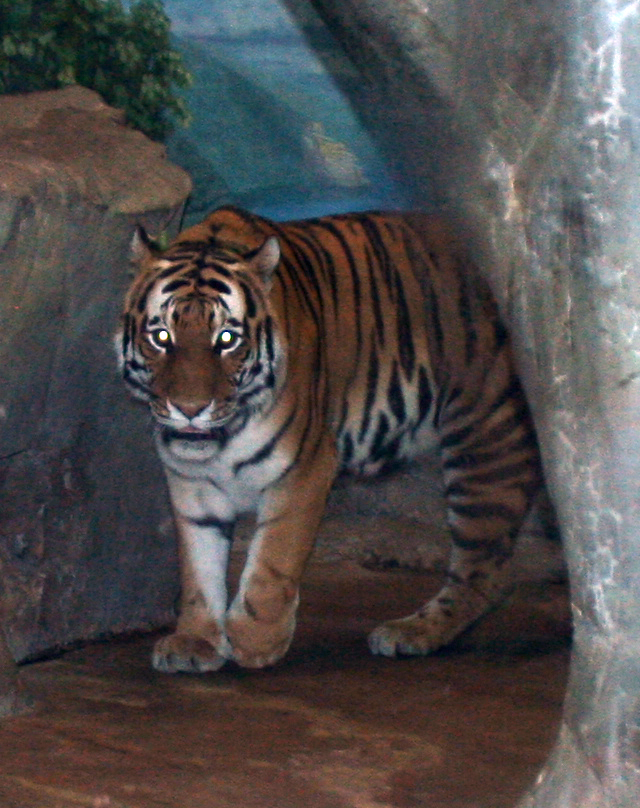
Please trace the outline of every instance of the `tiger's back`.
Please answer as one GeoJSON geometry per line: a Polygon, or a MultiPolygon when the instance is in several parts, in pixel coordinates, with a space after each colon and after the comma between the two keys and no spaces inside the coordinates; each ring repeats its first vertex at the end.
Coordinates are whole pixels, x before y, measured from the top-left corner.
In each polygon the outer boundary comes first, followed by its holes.
{"type": "Polygon", "coordinates": [[[426,653],[451,640],[505,592],[514,538],[539,482],[539,463],[526,403],[514,371],[509,342],[488,289],[439,221],[424,216],[374,213],[342,215],[278,224],[231,207],[216,211],[202,223],[184,232],[163,256],[148,255],[126,302],[124,366],[138,385],[149,384],[149,399],[161,425],[159,446],[168,474],[180,537],[191,558],[182,586],[192,601],[197,593],[205,608],[183,607],[177,630],[156,652],[155,666],[169,670],[192,667],[194,637],[210,642],[215,660],[194,663],[197,670],[232,657],[246,666],[268,664],[283,654],[292,636],[298,585],[330,484],[340,467],[368,475],[437,444],[441,451],[453,546],[450,576],[441,593],[413,616],[381,625],[369,639],[373,651],[385,654],[426,653]],[[217,570],[215,587],[203,579],[211,572],[211,559],[203,560],[205,546],[214,546],[224,566],[233,523],[241,502],[256,506],[259,526],[237,596],[228,608],[217,570]],[[148,328],[165,329],[172,346],[164,358],[185,377],[183,383],[154,387],[153,371],[141,384],[143,359],[134,349],[148,328]],[[244,347],[226,351],[216,343],[226,323],[244,347]],[[232,496],[233,485],[255,487],[255,499],[232,496]],[[201,414],[207,407],[228,419],[203,421],[201,414]],[[299,520],[289,518],[294,500],[305,503],[299,520]],[[218,400],[227,388],[231,412],[230,417],[218,400]],[[196,413],[192,391],[204,381],[196,413]],[[287,523],[286,530],[267,527],[268,519],[287,523]],[[198,325],[182,328],[182,320],[198,316],[198,325]],[[188,340],[200,342],[198,361],[188,340]],[[201,481],[188,491],[186,477],[201,481]],[[206,386],[217,375],[228,382],[206,386]],[[205,477],[214,488],[203,491],[205,477]]]}

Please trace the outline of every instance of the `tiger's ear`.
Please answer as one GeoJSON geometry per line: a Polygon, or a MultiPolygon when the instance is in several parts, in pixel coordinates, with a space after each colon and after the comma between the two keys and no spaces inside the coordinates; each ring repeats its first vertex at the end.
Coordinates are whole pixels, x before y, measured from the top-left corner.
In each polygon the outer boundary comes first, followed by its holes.
{"type": "Polygon", "coordinates": [[[265,284],[269,286],[273,274],[280,260],[281,254],[280,246],[278,240],[275,236],[269,236],[262,245],[262,246],[245,257],[249,268],[257,273],[265,284]]]}
{"type": "Polygon", "coordinates": [[[157,258],[160,254],[161,250],[156,240],[149,236],[144,227],[137,225],[131,241],[130,250],[130,256],[131,264],[137,267],[141,267],[146,263],[157,258]]]}

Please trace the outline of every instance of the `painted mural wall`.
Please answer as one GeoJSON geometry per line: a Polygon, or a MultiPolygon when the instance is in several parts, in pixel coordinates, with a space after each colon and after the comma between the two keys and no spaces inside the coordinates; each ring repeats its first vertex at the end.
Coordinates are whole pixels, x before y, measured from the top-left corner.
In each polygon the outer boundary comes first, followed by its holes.
{"type": "Polygon", "coordinates": [[[164,0],[176,41],[195,80],[186,95],[193,117],[191,125],[174,133],[168,144],[169,157],[191,173],[195,188],[187,213],[187,224],[198,220],[216,206],[230,202],[277,219],[295,218],[337,211],[373,208],[398,208],[406,206],[406,192],[398,178],[392,178],[375,147],[339,89],[358,80],[341,51],[310,7],[307,19],[294,21],[279,0],[164,0]]]}

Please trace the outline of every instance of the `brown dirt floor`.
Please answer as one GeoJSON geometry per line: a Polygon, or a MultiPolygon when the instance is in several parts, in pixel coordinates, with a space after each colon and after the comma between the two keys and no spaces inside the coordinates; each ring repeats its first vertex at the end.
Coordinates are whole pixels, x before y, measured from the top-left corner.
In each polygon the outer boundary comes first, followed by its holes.
{"type": "Polygon", "coordinates": [[[512,600],[451,649],[427,658],[391,660],[369,656],[364,637],[380,618],[399,616],[414,609],[438,583],[434,575],[395,571],[370,571],[350,561],[315,561],[307,574],[297,636],[287,658],[273,669],[249,672],[230,665],[216,674],[167,676],[151,671],[149,657],[153,637],[145,636],[92,644],[47,661],[24,666],[21,675],[40,702],[37,712],[0,723],[0,804],[1,808],[378,808],[508,808],[532,782],[554,743],[561,711],[569,660],[567,594],[562,585],[522,586],[512,600]]]}

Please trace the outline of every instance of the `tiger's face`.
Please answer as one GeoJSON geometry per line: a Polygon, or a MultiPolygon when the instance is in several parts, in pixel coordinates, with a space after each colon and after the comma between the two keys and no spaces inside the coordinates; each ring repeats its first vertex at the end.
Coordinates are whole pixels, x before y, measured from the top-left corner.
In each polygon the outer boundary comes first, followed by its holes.
{"type": "Polygon", "coordinates": [[[149,403],[154,417],[166,435],[195,441],[240,430],[250,414],[264,407],[272,397],[283,358],[268,300],[271,278],[280,256],[277,240],[269,237],[258,250],[245,255],[218,249],[210,242],[178,242],[163,253],[156,253],[141,231],[134,242],[134,261],[140,268],[126,298],[123,326],[116,338],[124,380],[133,394],[149,403]]]}

